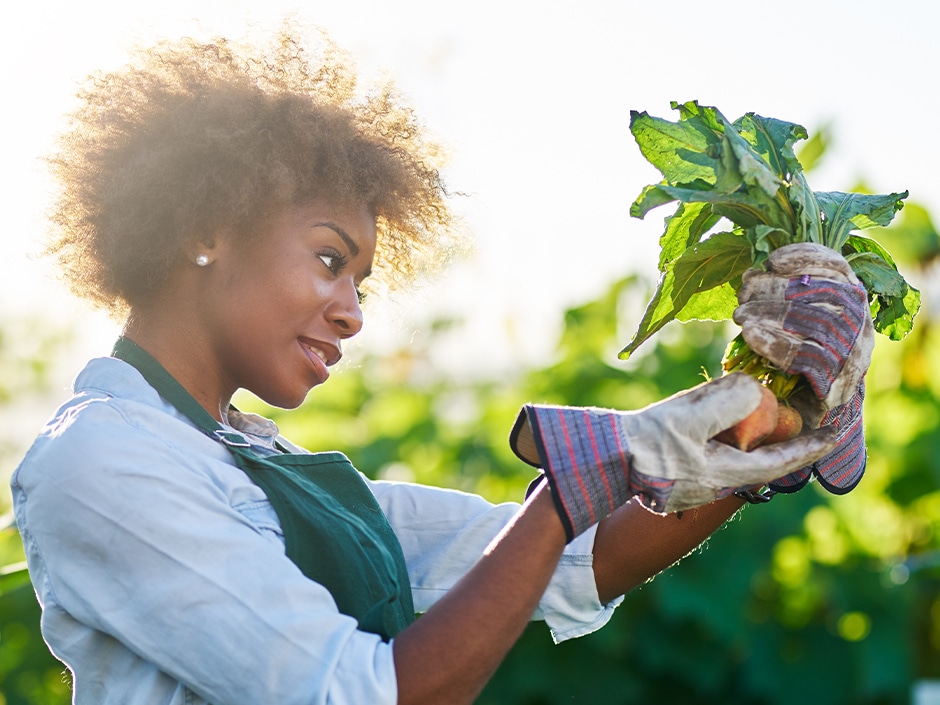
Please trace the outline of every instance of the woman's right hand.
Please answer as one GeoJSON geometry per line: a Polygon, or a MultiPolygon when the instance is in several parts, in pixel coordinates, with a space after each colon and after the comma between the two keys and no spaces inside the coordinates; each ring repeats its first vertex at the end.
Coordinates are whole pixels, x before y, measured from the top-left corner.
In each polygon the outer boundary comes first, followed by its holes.
{"type": "Polygon", "coordinates": [[[835,448],[835,438],[830,429],[807,432],[794,439],[746,452],[712,439],[721,431],[741,421],[756,409],[761,399],[760,383],[743,374],[733,374],[705,383],[640,410],[629,412],[592,408],[525,405],[509,438],[512,448],[520,458],[544,470],[570,540],[635,496],[648,508],[658,513],[675,512],[706,504],[740,487],[764,484],[815,461],[835,448]]]}

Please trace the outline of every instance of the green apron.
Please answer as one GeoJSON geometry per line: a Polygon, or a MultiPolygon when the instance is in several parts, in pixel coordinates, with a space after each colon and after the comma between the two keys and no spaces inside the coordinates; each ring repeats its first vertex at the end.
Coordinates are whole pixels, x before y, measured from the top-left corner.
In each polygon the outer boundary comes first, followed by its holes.
{"type": "Polygon", "coordinates": [[[371,491],[345,455],[339,452],[304,454],[283,453],[266,457],[254,453],[241,435],[225,430],[150,354],[122,335],[115,345],[112,355],[134,366],[154,389],[210,438],[225,445],[238,465],[265,493],[277,514],[285,539],[287,555],[305,575],[328,589],[341,612],[358,620],[360,629],[377,634],[387,641],[415,619],[409,578],[400,544],[371,491]]]}

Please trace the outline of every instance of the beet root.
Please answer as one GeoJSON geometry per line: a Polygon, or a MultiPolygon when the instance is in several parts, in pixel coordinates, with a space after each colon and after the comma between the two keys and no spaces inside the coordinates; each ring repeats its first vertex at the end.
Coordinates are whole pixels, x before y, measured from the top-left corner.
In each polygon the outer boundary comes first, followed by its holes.
{"type": "Polygon", "coordinates": [[[735,425],[722,431],[715,436],[717,440],[745,451],[749,451],[757,447],[776,429],[780,405],[772,392],[766,387],[761,387],[762,395],[760,403],[756,410],[735,425]]]}
{"type": "Polygon", "coordinates": [[[789,440],[797,436],[802,430],[802,418],[797,410],[783,402],[779,403],[777,422],[775,429],[763,439],[760,445],[768,445],[789,440]]]}

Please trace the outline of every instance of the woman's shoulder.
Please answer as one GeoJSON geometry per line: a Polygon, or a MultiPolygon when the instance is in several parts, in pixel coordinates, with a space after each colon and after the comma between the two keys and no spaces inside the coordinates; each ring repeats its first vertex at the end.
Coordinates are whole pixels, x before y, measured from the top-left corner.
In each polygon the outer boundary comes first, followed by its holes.
{"type": "Polygon", "coordinates": [[[152,462],[156,457],[169,456],[188,457],[196,449],[211,453],[216,444],[206,438],[159,395],[131,365],[113,358],[97,358],[90,361],[75,379],[72,396],[57,409],[42,428],[14,474],[14,483],[24,479],[24,475],[35,475],[35,479],[47,474],[95,472],[104,482],[109,469],[127,467],[136,462],[152,462]]]}
{"type": "Polygon", "coordinates": [[[89,361],[75,379],[71,397],[56,410],[40,432],[39,438],[48,438],[60,446],[88,442],[97,446],[125,442],[129,435],[138,440],[144,436],[163,436],[168,429],[178,433],[180,425],[191,426],[147,382],[133,366],[115,358],[96,358],[89,361]]]}

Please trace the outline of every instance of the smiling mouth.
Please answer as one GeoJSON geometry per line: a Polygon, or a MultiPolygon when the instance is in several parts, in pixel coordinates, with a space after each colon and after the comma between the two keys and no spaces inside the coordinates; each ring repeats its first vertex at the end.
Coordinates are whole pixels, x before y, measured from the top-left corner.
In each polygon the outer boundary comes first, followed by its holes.
{"type": "Polygon", "coordinates": [[[317,347],[304,343],[301,344],[310,352],[317,356],[326,364],[327,357],[325,352],[321,349],[317,347]]]}
{"type": "Polygon", "coordinates": [[[300,343],[304,349],[321,360],[325,366],[329,367],[337,363],[342,355],[340,351],[336,349],[330,348],[325,349],[315,344],[301,340],[300,343]]]}

